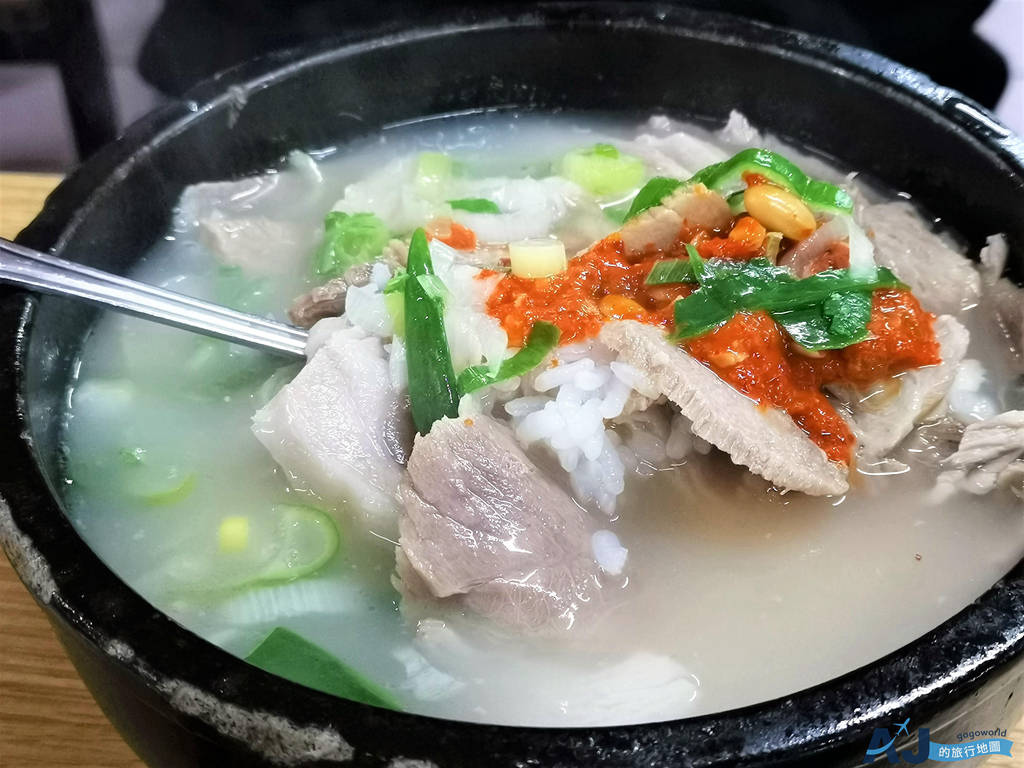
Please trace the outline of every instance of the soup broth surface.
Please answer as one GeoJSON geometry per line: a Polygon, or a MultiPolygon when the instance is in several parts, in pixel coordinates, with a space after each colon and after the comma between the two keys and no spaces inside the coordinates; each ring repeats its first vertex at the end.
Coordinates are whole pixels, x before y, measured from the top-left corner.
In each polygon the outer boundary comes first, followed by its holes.
{"type": "MultiPolygon", "coordinates": [[[[407,711],[462,720],[536,726],[615,724],[705,714],[785,695],[851,671],[916,639],[972,602],[1024,556],[1024,520],[1012,495],[932,497],[937,470],[927,438],[911,437],[897,453],[898,463],[859,467],[842,499],[776,492],[717,452],[690,454],[676,469],[630,476],[613,520],[603,522],[630,551],[625,582],[593,628],[552,637],[528,637],[461,616],[405,617],[391,582],[395,544],[351,522],[349,512],[290,485],[249,429],[253,415],[298,366],[131,318],[104,313],[85,342],[67,420],[67,514],[86,541],[125,582],[183,626],[242,658],[276,625],[295,630],[392,692],[407,711]],[[313,504],[331,511],[340,523],[341,551],[317,574],[297,581],[225,591],[203,577],[218,554],[218,527],[226,516],[243,516],[271,528],[275,503],[313,504]],[[657,658],[676,661],[686,678],[669,681],[677,693],[664,700],[657,658]],[[144,490],[126,479],[126,467],[138,459],[157,469],[144,490]],[[651,691],[625,707],[614,704],[620,689],[649,685],[651,691]]],[[[221,301],[284,320],[292,299],[315,284],[309,264],[324,215],[348,185],[397,156],[427,150],[446,151],[480,176],[539,174],[569,149],[633,135],[636,124],[591,118],[499,116],[444,119],[398,128],[317,156],[316,164],[272,173],[240,209],[303,224],[311,237],[280,254],[287,268],[260,283],[216,263],[184,211],[166,236],[136,267],[131,277],[197,297],[221,301]]],[[[978,308],[960,316],[973,332],[968,356],[983,362],[995,393],[1006,372],[1005,344],[978,308]]]]}

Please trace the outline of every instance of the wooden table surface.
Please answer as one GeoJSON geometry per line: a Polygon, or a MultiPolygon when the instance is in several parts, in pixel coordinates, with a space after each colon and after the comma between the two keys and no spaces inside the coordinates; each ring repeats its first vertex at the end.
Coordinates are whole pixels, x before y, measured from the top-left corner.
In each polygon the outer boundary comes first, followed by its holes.
{"type": "MultiPolygon", "coordinates": [[[[20,582],[6,558],[0,555],[0,767],[9,768],[145,768],[142,764],[106,719],[79,678],[41,611],[20,582]]],[[[46,195],[61,179],[58,175],[0,174],[0,237],[13,238],[38,212],[46,195]]]]}
{"type": "MultiPolygon", "coordinates": [[[[143,764],[126,745],[106,719],[77,675],[43,615],[18,579],[6,558],[0,556],[0,767],[9,768],[145,768],[143,764]]],[[[41,206],[46,195],[61,178],[50,175],[0,173],[0,237],[11,238],[32,219],[41,206]]],[[[1024,725],[1023,721],[1009,736],[1016,744],[1020,757],[991,759],[986,765],[1024,767],[1024,725]]]]}

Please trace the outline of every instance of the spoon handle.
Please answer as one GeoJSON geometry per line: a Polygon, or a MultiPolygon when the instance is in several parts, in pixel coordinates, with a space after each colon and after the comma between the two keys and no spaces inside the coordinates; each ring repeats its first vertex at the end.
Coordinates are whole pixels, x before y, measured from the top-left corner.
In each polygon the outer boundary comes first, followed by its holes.
{"type": "Polygon", "coordinates": [[[79,298],[139,317],[278,354],[304,358],[308,334],[304,330],[135,281],[62,259],[0,239],[0,281],[30,288],[40,292],[79,298]]]}

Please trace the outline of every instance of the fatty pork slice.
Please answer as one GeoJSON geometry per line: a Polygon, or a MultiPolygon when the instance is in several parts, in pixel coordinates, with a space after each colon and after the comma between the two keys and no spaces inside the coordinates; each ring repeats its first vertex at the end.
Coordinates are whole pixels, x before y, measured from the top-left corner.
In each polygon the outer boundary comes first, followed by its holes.
{"type": "Polygon", "coordinates": [[[935,320],[934,331],[940,346],[941,363],[908,371],[890,380],[897,390],[891,395],[887,389],[866,393],[843,387],[832,388],[834,393],[849,403],[852,411],[852,427],[858,442],[860,456],[868,460],[875,460],[883,457],[891,451],[920,423],[930,418],[941,416],[946,398],[958,368],[966,353],[969,340],[969,331],[950,315],[942,315],[935,320]]]}
{"type": "Polygon", "coordinates": [[[253,432],[291,479],[294,487],[310,490],[330,502],[344,501],[356,509],[371,530],[386,535],[395,535],[397,516],[397,492],[411,442],[412,428],[403,397],[391,387],[387,359],[380,339],[351,326],[334,332],[318,349],[299,374],[253,417],[253,432]]]}
{"type": "Polygon", "coordinates": [[[309,253],[315,246],[315,240],[306,228],[293,222],[282,221],[254,215],[231,216],[217,212],[198,221],[199,241],[210,250],[221,264],[240,268],[248,274],[256,276],[280,276],[294,269],[296,264],[304,263],[309,253]]]}
{"type": "Polygon", "coordinates": [[[217,212],[242,215],[249,213],[255,205],[274,194],[282,180],[282,175],[278,173],[247,177],[232,181],[203,182],[186,187],[183,191],[176,212],[175,227],[189,227],[197,225],[200,220],[212,216],[217,212]]]}
{"type": "Polygon", "coordinates": [[[627,253],[639,253],[647,251],[662,251],[679,244],[684,228],[697,226],[713,229],[722,229],[730,222],[732,215],[727,202],[718,194],[699,184],[679,189],[668,196],[658,205],[651,208],[626,222],[621,231],[621,235],[627,253]]]}
{"type": "Polygon", "coordinates": [[[531,630],[569,629],[581,608],[596,598],[598,568],[590,552],[591,527],[585,512],[560,488],[538,470],[521,449],[510,430],[486,416],[469,419],[444,419],[435,423],[427,436],[417,436],[408,467],[409,482],[402,489],[403,512],[399,522],[400,536],[397,554],[398,586],[407,599],[451,598],[467,609],[504,624],[531,630]]]}
{"type": "Polygon", "coordinates": [[[952,249],[947,242],[929,229],[911,205],[905,202],[892,202],[866,206],[861,215],[862,223],[875,241],[877,263],[890,269],[902,280],[910,286],[924,308],[937,314],[955,314],[979,301],[981,291],[980,276],[973,264],[966,258],[952,249]]]}
{"type": "Polygon", "coordinates": [[[621,359],[645,373],[666,397],[678,405],[683,416],[692,421],[692,432],[727,453],[734,463],[743,465],[781,488],[817,495],[843,494],[848,490],[848,468],[830,461],[824,452],[781,410],[763,407],[739,392],[682,349],[666,340],[662,329],[632,321],[606,323],[600,334],[601,341],[620,354],[621,359]]]}

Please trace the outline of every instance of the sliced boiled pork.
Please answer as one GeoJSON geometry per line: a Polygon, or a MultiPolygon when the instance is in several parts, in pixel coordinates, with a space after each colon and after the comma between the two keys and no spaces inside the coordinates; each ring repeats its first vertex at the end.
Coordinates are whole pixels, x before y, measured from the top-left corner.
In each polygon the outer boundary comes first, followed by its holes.
{"type": "Polygon", "coordinates": [[[929,418],[941,416],[945,409],[943,404],[960,364],[966,354],[970,332],[952,316],[944,315],[937,318],[934,326],[936,338],[940,345],[941,363],[908,371],[891,379],[896,391],[860,392],[848,387],[832,387],[833,391],[849,403],[852,410],[852,425],[859,447],[859,456],[869,460],[881,459],[894,448],[920,423],[929,418]]]}
{"type": "Polygon", "coordinates": [[[863,225],[875,242],[877,263],[890,269],[910,286],[924,308],[936,314],[955,314],[979,301],[981,290],[979,273],[969,261],[950,247],[946,241],[928,228],[909,202],[891,202],[866,206],[862,213],[863,225]]]}
{"type": "Polygon", "coordinates": [[[418,436],[408,465],[409,482],[402,489],[397,585],[407,599],[448,599],[467,609],[505,624],[533,630],[571,628],[582,608],[597,598],[599,569],[591,554],[592,527],[586,513],[555,483],[540,472],[521,449],[510,429],[480,414],[470,419],[446,419],[436,422],[427,436],[418,436]]]}
{"type": "Polygon", "coordinates": [[[308,489],[332,503],[345,501],[359,513],[373,531],[393,536],[397,514],[397,491],[411,442],[412,427],[404,398],[392,388],[382,340],[352,326],[334,332],[318,349],[300,373],[253,417],[253,433],[287,472],[296,487],[308,489]]]}
{"type": "Polygon", "coordinates": [[[633,321],[606,323],[600,334],[601,341],[618,352],[623,360],[643,372],[667,398],[678,405],[683,416],[692,421],[692,432],[730,455],[734,463],[743,465],[782,488],[814,495],[842,494],[848,489],[847,468],[830,461],[824,452],[781,410],[763,407],[739,392],[678,346],[667,342],[663,329],[633,321]]]}

